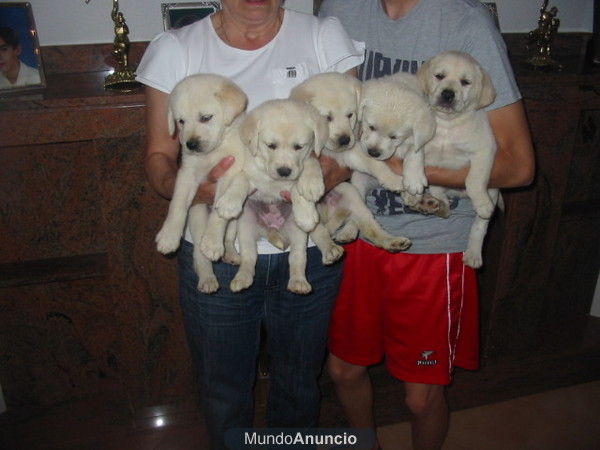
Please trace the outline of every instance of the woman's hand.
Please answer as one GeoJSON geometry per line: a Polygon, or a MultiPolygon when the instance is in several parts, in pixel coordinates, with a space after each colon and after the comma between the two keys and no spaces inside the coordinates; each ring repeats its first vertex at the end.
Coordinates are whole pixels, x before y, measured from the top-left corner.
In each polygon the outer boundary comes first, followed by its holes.
{"type": "Polygon", "coordinates": [[[219,178],[225,174],[228,169],[232,166],[235,161],[234,156],[227,156],[220,160],[211,170],[208,174],[206,180],[200,184],[192,204],[202,203],[205,204],[213,204],[216,191],[216,185],[219,178]]]}

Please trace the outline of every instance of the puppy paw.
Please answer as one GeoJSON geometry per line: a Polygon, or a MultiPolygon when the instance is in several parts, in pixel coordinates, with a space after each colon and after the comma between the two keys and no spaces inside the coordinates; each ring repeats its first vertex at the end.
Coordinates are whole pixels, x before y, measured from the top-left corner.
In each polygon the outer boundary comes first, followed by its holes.
{"type": "Polygon", "coordinates": [[[229,248],[225,248],[225,252],[222,258],[223,261],[229,264],[234,265],[239,265],[240,263],[240,256],[236,249],[233,247],[229,248]]]}
{"type": "Polygon", "coordinates": [[[229,200],[225,194],[215,202],[214,207],[220,217],[229,220],[237,218],[242,213],[243,204],[229,200]]]}
{"type": "Polygon", "coordinates": [[[335,232],[332,237],[336,242],[341,243],[348,243],[353,241],[357,239],[359,231],[357,225],[352,221],[347,223],[335,232]]]}
{"type": "Polygon", "coordinates": [[[403,184],[404,190],[413,195],[423,194],[424,189],[427,185],[427,180],[423,174],[423,176],[419,175],[411,174],[405,174],[403,178],[403,184]]]}
{"type": "Polygon", "coordinates": [[[342,257],[344,253],[344,248],[339,245],[332,243],[322,254],[322,261],[324,265],[329,265],[334,263],[342,257]]]}
{"type": "Polygon", "coordinates": [[[294,214],[294,219],[298,227],[303,231],[307,233],[311,232],[316,226],[319,220],[318,212],[315,207],[305,210],[300,214],[294,214]]]}
{"type": "Polygon", "coordinates": [[[495,205],[489,200],[483,201],[477,202],[473,201],[473,205],[477,215],[483,219],[490,219],[494,211],[495,205]]]}
{"type": "Polygon", "coordinates": [[[267,240],[274,246],[280,250],[285,251],[289,246],[289,242],[278,230],[273,228],[269,228],[266,233],[267,240]]]}
{"type": "Polygon", "coordinates": [[[173,252],[177,250],[180,244],[181,234],[173,227],[167,226],[169,225],[164,225],[161,229],[157,235],[155,239],[157,245],[157,249],[160,253],[164,254],[168,254],[173,252]]]}
{"type": "Polygon", "coordinates": [[[325,191],[325,186],[322,177],[320,178],[310,179],[310,177],[300,177],[296,185],[299,194],[303,197],[310,202],[316,202],[324,195],[325,191]]]}
{"type": "Polygon", "coordinates": [[[215,240],[208,238],[207,235],[204,235],[201,240],[200,245],[200,249],[207,258],[212,261],[217,261],[223,256],[224,252],[224,248],[223,244],[215,240]]]}
{"type": "Polygon", "coordinates": [[[288,283],[288,290],[294,293],[299,294],[307,294],[312,291],[312,287],[305,278],[295,277],[291,277],[288,283]]]}
{"type": "Polygon", "coordinates": [[[412,209],[417,210],[419,204],[422,200],[423,196],[422,195],[412,194],[406,191],[403,191],[401,195],[404,204],[412,209]]]}
{"type": "Polygon", "coordinates": [[[445,203],[446,202],[441,201],[439,207],[439,209],[434,213],[433,214],[441,218],[447,219],[446,218],[450,217],[450,209],[449,204],[445,203]]]}
{"type": "Polygon", "coordinates": [[[212,275],[199,280],[197,288],[200,292],[207,294],[211,294],[215,292],[219,289],[219,285],[216,276],[212,275]]]}
{"type": "Polygon", "coordinates": [[[463,256],[463,263],[468,266],[476,269],[481,267],[483,262],[481,252],[478,250],[475,251],[470,249],[466,250],[463,256]]]}
{"type": "Polygon", "coordinates": [[[238,272],[233,279],[230,284],[230,290],[233,292],[239,292],[251,286],[253,282],[253,275],[248,273],[242,273],[238,272]]]}
{"type": "Polygon", "coordinates": [[[387,239],[383,241],[381,247],[386,250],[390,252],[394,253],[406,250],[413,244],[410,239],[403,237],[400,236],[396,237],[392,237],[387,239]]]}
{"type": "Polygon", "coordinates": [[[404,184],[403,177],[399,175],[389,180],[379,180],[381,185],[387,190],[394,192],[400,192],[404,190],[404,184]]]}

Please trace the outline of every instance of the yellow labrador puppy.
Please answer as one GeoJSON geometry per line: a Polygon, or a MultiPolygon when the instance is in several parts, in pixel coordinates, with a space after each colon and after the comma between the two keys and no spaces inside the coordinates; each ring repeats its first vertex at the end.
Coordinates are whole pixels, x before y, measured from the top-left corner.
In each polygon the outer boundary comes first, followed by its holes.
{"type": "MultiPolygon", "coordinates": [[[[255,216],[256,208],[249,207],[257,202],[269,205],[281,203],[281,191],[291,192],[291,213],[285,223],[285,237],[290,241],[290,277],[288,288],[295,293],[308,293],[312,289],[305,276],[307,233],[314,229],[318,221],[318,213],[315,204],[324,194],[324,181],[319,163],[312,153],[319,155],[328,137],[327,121],[311,106],[299,101],[287,99],[267,101],[248,113],[240,127],[240,136],[249,154],[245,159],[243,170],[222,190],[218,190],[215,208],[221,218],[226,220],[241,215],[238,230],[240,257],[240,268],[229,286],[232,291],[237,292],[250,286],[253,281],[257,251],[256,239],[262,232],[256,228],[262,226],[255,216]],[[247,198],[252,201],[244,206],[247,198]]],[[[223,225],[212,226],[213,220],[211,215],[210,225],[202,240],[202,251],[211,259],[218,259],[223,249],[215,247],[222,241],[223,225]]]]}
{"type": "Polygon", "coordinates": [[[448,193],[468,196],[472,200],[477,216],[471,228],[468,246],[463,259],[466,265],[477,268],[482,265],[481,247],[489,222],[499,198],[499,190],[487,188],[496,150],[496,142],[484,108],[495,100],[495,90],[490,78],[477,61],[468,54],[448,50],[439,54],[424,63],[418,72],[417,76],[435,114],[437,125],[436,136],[425,145],[425,163],[429,165],[454,169],[470,166],[465,182],[466,191],[451,190],[437,186],[429,186],[430,194],[448,205],[448,193]]]}
{"type": "Polygon", "coordinates": [[[205,230],[209,212],[207,206],[199,204],[189,208],[201,182],[205,180],[209,170],[225,156],[232,155],[236,157],[236,163],[229,170],[233,173],[237,171],[243,158],[243,146],[239,137],[239,122],[247,105],[247,96],[238,86],[224,77],[208,74],[198,74],[187,77],[177,84],[170,95],[167,119],[170,133],[174,134],[176,130],[181,147],[181,165],[177,173],[173,196],[170,202],[167,217],[156,237],[157,249],[165,254],[175,251],[179,246],[189,212],[190,231],[194,242],[194,265],[199,278],[198,290],[207,293],[212,293],[218,289],[218,283],[212,269],[212,264],[201,252],[198,245],[205,230]]]}

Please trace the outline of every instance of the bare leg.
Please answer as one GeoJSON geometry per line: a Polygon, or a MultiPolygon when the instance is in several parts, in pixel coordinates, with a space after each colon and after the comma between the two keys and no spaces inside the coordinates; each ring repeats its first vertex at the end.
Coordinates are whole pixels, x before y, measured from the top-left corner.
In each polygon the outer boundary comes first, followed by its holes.
{"type": "MultiPolygon", "coordinates": [[[[354,428],[369,428],[375,430],[375,423],[373,411],[373,394],[371,381],[366,366],[355,365],[344,361],[336,356],[329,354],[327,362],[327,369],[334,383],[337,395],[343,407],[347,419],[350,426],[354,428]]],[[[374,448],[380,448],[377,442],[374,448]]]]}
{"type": "Polygon", "coordinates": [[[405,401],[413,416],[411,423],[412,445],[414,450],[428,450],[441,449],[447,433],[448,427],[448,409],[445,397],[445,386],[405,382],[406,394],[405,401]]]}

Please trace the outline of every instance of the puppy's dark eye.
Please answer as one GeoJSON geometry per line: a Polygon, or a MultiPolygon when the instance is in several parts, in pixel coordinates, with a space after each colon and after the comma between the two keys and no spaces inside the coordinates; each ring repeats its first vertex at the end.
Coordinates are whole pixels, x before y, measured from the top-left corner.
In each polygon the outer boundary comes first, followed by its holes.
{"type": "Polygon", "coordinates": [[[182,127],[185,123],[185,120],[183,119],[179,119],[178,122],[182,127]]]}
{"type": "Polygon", "coordinates": [[[201,115],[200,118],[200,122],[203,123],[209,122],[213,117],[212,113],[211,115],[201,115]]]}
{"type": "Polygon", "coordinates": [[[434,75],[437,80],[443,80],[445,77],[445,75],[441,73],[438,73],[434,75]]]}
{"type": "Polygon", "coordinates": [[[347,118],[349,118],[349,119],[353,117],[353,113],[349,113],[348,115],[347,113],[347,118]]]}
{"type": "Polygon", "coordinates": [[[332,122],[333,120],[333,118],[331,114],[328,114],[326,117],[326,119],[328,122],[332,122]]]}
{"type": "Polygon", "coordinates": [[[267,147],[272,150],[275,150],[277,148],[277,144],[273,143],[269,143],[271,144],[267,144],[267,147]]]}
{"type": "Polygon", "coordinates": [[[375,131],[376,129],[376,127],[372,125],[369,125],[369,129],[372,131],[375,131]]]}
{"type": "Polygon", "coordinates": [[[471,84],[471,81],[465,79],[461,79],[460,82],[462,86],[467,86],[471,84]]]}
{"type": "Polygon", "coordinates": [[[292,147],[295,148],[293,149],[297,151],[302,149],[303,147],[303,145],[297,144],[296,144],[292,147]]]}
{"type": "Polygon", "coordinates": [[[397,136],[393,134],[388,136],[390,137],[389,138],[392,140],[398,139],[397,138],[397,136]]]}

